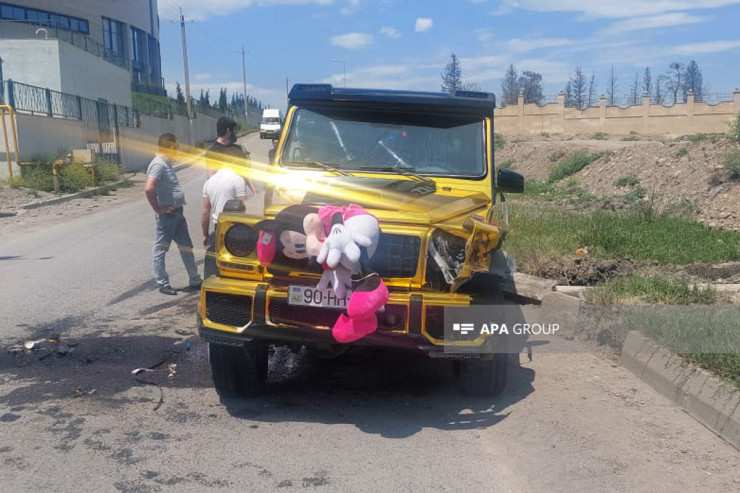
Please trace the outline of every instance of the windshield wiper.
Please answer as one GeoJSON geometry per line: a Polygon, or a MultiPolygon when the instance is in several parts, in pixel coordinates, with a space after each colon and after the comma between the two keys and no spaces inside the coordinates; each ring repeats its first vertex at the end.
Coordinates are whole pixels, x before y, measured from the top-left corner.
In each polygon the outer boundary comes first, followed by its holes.
{"type": "Polygon", "coordinates": [[[297,162],[287,162],[283,164],[288,165],[297,165],[301,166],[314,167],[322,169],[326,171],[334,172],[341,175],[346,176],[353,176],[348,172],[339,168],[339,165],[334,163],[324,163],[316,161],[299,161],[297,162]]]}
{"type": "Polygon", "coordinates": [[[364,171],[375,171],[393,173],[398,173],[418,180],[432,186],[436,188],[436,182],[432,179],[428,177],[424,176],[418,174],[413,172],[413,168],[408,166],[400,166],[396,167],[360,167],[359,170],[364,171]]]}

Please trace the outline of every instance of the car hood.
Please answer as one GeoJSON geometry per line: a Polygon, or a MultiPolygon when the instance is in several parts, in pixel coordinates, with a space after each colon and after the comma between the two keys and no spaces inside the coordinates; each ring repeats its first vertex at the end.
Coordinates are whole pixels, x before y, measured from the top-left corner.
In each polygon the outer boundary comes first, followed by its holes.
{"type": "Polygon", "coordinates": [[[345,205],[351,203],[360,205],[372,212],[381,222],[392,223],[435,224],[484,208],[490,204],[490,199],[484,193],[465,191],[440,191],[427,182],[415,179],[392,179],[359,177],[332,177],[306,193],[302,201],[303,205],[345,205]]]}

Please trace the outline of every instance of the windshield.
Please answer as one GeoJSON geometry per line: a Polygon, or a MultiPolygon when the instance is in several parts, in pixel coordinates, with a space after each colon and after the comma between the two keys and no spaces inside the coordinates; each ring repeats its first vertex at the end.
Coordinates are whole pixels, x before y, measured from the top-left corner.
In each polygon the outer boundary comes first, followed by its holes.
{"type": "Polygon", "coordinates": [[[412,114],[384,111],[362,111],[343,109],[312,109],[300,108],[295,113],[282,154],[282,164],[289,166],[298,166],[309,163],[329,164],[339,169],[358,171],[371,169],[387,171],[391,168],[401,168],[420,174],[478,178],[484,176],[486,171],[484,140],[484,122],[480,117],[449,115],[412,114]]]}
{"type": "Polygon", "coordinates": [[[280,119],[276,117],[266,117],[262,119],[262,123],[265,124],[280,124],[280,119]]]}

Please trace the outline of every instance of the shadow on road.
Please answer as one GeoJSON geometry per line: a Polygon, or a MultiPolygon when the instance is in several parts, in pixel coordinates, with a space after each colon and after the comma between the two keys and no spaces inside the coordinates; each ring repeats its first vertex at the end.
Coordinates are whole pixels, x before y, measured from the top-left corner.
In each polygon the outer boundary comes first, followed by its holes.
{"type": "Polygon", "coordinates": [[[267,394],[262,398],[246,399],[222,397],[221,401],[233,417],[264,422],[298,421],[327,424],[350,424],[367,433],[377,434],[387,438],[404,438],[415,434],[426,428],[445,430],[462,430],[486,428],[496,424],[508,416],[507,408],[533,392],[534,371],[512,362],[509,369],[509,386],[501,396],[494,398],[479,398],[463,396],[456,391],[454,362],[446,360],[433,360],[421,354],[399,351],[363,349],[349,352],[334,360],[323,360],[313,357],[304,350],[296,355],[285,349],[280,349],[271,355],[267,394]]]}

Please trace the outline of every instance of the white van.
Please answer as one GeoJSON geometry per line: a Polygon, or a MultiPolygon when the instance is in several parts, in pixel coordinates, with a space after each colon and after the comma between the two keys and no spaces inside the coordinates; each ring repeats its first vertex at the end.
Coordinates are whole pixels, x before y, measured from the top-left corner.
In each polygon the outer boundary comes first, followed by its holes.
{"type": "Polygon", "coordinates": [[[279,138],[282,128],[282,121],[281,114],[279,109],[264,109],[260,126],[260,139],[271,138],[279,138]]]}

